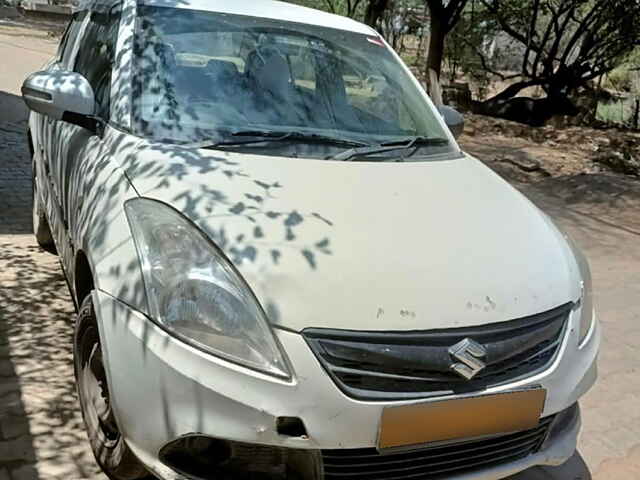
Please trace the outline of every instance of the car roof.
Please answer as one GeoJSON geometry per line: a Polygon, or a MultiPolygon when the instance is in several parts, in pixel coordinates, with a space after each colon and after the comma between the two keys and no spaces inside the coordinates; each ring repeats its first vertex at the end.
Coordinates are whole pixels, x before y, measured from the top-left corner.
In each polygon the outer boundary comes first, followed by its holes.
{"type": "MultiPolygon", "coordinates": [[[[349,18],[294,4],[271,0],[137,0],[140,5],[189,9],[265,18],[312,25],[349,31],[369,35],[378,35],[371,27],[349,18]]],[[[74,0],[74,11],[108,8],[122,1],[120,0],[74,0]]]]}

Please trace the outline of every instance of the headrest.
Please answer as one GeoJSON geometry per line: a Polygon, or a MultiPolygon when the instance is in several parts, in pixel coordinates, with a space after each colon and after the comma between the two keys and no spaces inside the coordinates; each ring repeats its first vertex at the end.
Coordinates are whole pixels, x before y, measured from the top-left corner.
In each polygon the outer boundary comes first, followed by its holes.
{"type": "Polygon", "coordinates": [[[247,65],[247,73],[250,78],[266,91],[276,96],[284,96],[291,87],[291,73],[288,61],[275,47],[262,47],[255,50],[249,54],[247,65]]]}
{"type": "Polygon", "coordinates": [[[213,59],[208,61],[206,68],[207,74],[217,79],[222,78],[230,78],[235,76],[239,73],[237,67],[234,62],[223,60],[213,59]]]}

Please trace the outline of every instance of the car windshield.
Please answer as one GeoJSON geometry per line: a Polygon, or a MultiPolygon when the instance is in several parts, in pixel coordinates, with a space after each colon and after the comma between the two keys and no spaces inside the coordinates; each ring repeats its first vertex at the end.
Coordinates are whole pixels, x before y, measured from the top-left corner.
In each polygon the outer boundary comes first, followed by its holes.
{"type": "Polygon", "coordinates": [[[417,143],[412,158],[454,151],[434,112],[411,77],[378,37],[335,29],[269,19],[176,8],[143,6],[139,10],[135,50],[136,60],[134,107],[134,127],[140,134],[160,141],[220,145],[238,145],[232,141],[241,135],[243,148],[274,148],[270,143],[304,142],[306,138],[325,154],[328,144],[335,138],[334,150],[347,147],[386,144],[418,137],[437,140],[417,143]],[[258,134],[251,143],[251,133],[267,133],[262,144],[258,134]]]}

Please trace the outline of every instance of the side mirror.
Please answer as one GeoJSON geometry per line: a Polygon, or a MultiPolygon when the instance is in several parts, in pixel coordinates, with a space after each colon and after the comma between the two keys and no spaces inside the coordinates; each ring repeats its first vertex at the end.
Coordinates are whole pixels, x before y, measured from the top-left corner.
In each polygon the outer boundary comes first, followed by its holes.
{"type": "Polygon", "coordinates": [[[447,125],[451,131],[455,138],[457,138],[463,133],[464,129],[464,119],[463,115],[453,108],[447,105],[443,105],[439,107],[440,113],[444,119],[447,125]]]}
{"type": "Polygon", "coordinates": [[[24,82],[22,88],[22,96],[29,109],[56,120],[61,120],[87,128],[95,131],[96,126],[95,113],[95,98],[93,90],[87,79],[79,73],[65,71],[40,71],[29,76],[24,82]]]}

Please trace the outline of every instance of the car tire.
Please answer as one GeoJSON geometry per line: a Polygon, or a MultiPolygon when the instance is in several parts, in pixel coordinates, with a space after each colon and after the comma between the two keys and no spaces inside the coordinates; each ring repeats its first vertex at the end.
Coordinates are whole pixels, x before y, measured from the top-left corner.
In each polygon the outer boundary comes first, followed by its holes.
{"type": "Polygon", "coordinates": [[[35,170],[35,165],[33,165],[32,188],[32,209],[33,231],[38,245],[44,250],[55,255],[57,252],[49,225],[44,211],[41,206],[37,189],[37,186],[35,170]]]}
{"type": "Polygon", "coordinates": [[[85,425],[92,450],[98,464],[111,480],[135,480],[150,477],[148,472],[127,446],[119,429],[111,406],[98,329],[92,298],[89,294],[83,302],[78,314],[74,334],[74,369],[79,400],[85,425]]]}

